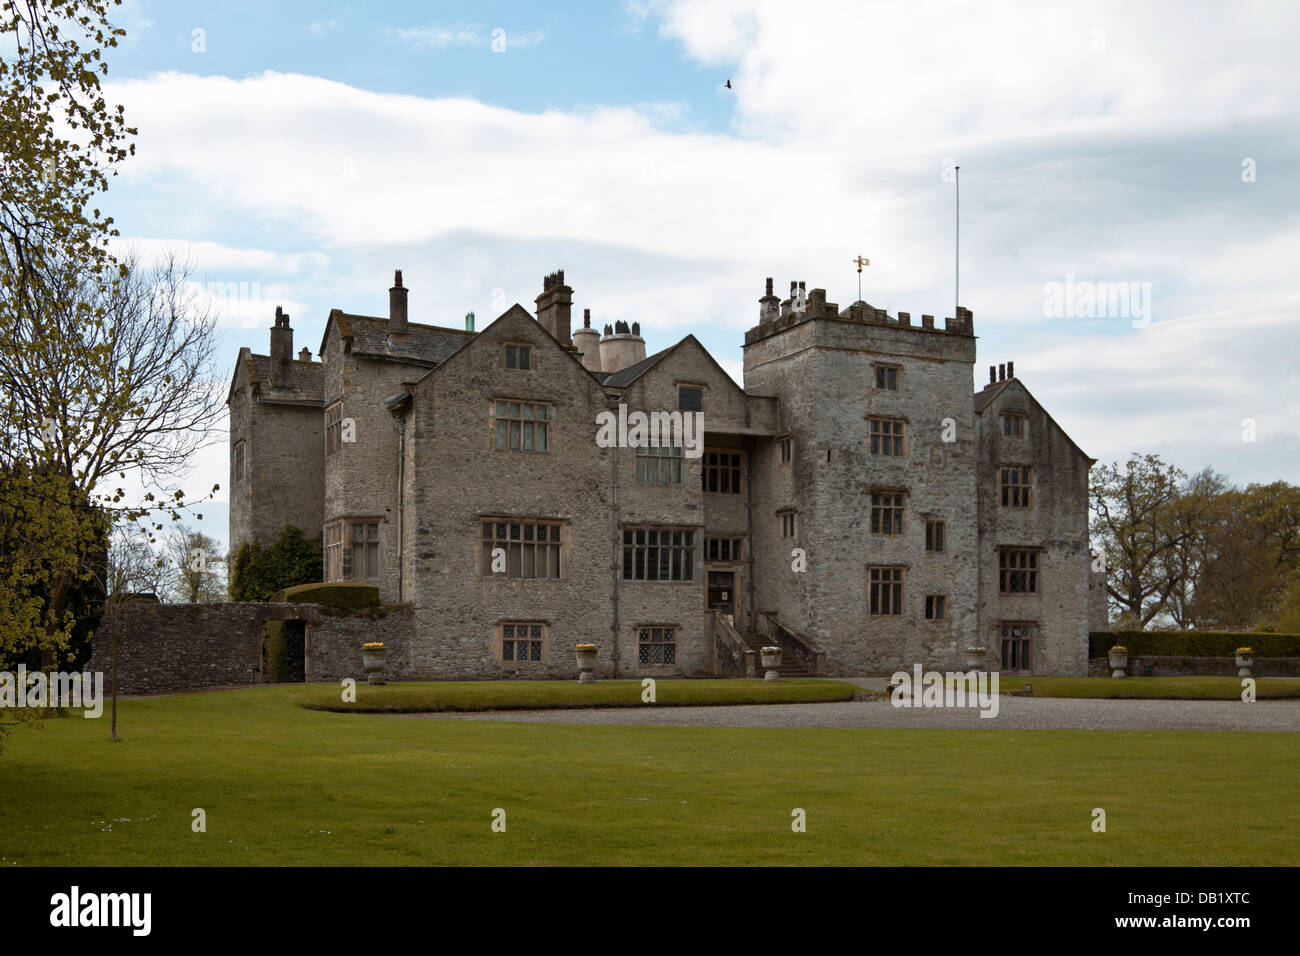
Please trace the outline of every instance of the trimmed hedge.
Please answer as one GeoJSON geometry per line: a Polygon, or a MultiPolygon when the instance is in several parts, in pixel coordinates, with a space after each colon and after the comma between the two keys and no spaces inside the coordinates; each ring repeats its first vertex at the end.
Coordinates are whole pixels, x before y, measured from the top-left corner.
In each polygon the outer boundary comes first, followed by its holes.
{"type": "Polygon", "coordinates": [[[1091,632],[1089,636],[1090,657],[1097,658],[1105,657],[1110,647],[1118,644],[1128,648],[1129,657],[1147,656],[1232,657],[1238,647],[1248,646],[1252,648],[1256,657],[1300,657],[1300,635],[1291,634],[1197,632],[1124,631],[1110,632],[1091,632]]]}
{"type": "Polygon", "coordinates": [[[274,620],[264,623],[267,679],[269,683],[290,683],[302,681],[305,662],[303,635],[300,622],[294,622],[274,620]],[[300,627],[295,630],[290,627],[297,623],[300,627]]]}
{"type": "Polygon", "coordinates": [[[376,586],[357,583],[312,583],[298,585],[281,590],[272,597],[272,601],[278,603],[311,603],[339,611],[353,611],[380,607],[379,592],[376,586]]]}

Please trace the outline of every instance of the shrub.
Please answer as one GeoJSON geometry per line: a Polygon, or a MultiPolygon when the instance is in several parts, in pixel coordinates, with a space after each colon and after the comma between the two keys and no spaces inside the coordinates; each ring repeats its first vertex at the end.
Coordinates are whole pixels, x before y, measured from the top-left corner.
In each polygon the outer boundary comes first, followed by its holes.
{"type": "Polygon", "coordinates": [[[238,550],[232,562],[228,592],[232,601],[268,601],[277,591],[297,585],[319,581],[323,575],[322,547],[320,541],[309,541],[297,527],[289,525],[284,528],[278,540],[269,548],[263,548],[257,541],[243,544],[238,550]]]}
{"type": "Polygon", "coordinates": [[[1108,649],[1116,643],[1127,647],[1131,657],[1162,655],[1201,657],[1233,657],[1246,638],[1259,657],[1300,657],[1300,635],[1292,634],[1115,631],[1111,632],[1091,632],[1090,637],[1090,657],[1106,657],[1108,649]]]}

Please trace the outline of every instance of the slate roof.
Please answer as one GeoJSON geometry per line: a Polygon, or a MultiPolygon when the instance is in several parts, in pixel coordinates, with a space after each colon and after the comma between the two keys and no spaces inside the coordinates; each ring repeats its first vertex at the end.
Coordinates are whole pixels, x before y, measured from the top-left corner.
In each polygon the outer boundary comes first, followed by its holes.
{"type": "Polygon", "coordinates": [[[677,346],[674,345],[653,354],[638,362],[612,373],[595,373],[602,384],[611,387],[624,387],[629,385],[645,372],[651,368],[677,346]]]}
{"type": "Polygon", "coordinates": [[[331,313],[330,320],[337,324],[341,336],[352,340],[351,350],[353,354],[399,359],[432,365],[441,363],[477,333],[463,330],[408,322],[406,341],[390,341],[388,319],[356,315],[336,311],[331,313]]]}
{"type": "Polygon", "coordinates": [[[281,387],[272,389],[270,383],[270,356],[249,353],[248,357],[252,364],[250,381],[259,385],[262,399],[322,402],[324,395],[324,365],[319,362],[306,362],[295,359],[290,364],[290,383],[288,388],[281,387]]]}
{"type": "Polygon", "coordinates": [[[981,414],[988,405],[1014,379],[1008,378],[982,390],[974,393],[974,410],[976,414],[981,414]]]}

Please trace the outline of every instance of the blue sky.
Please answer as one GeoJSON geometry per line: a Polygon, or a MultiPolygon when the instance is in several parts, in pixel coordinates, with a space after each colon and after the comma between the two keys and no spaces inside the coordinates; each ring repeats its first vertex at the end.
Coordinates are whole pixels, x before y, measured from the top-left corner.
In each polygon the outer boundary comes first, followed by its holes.
{"type": "MultiPolygon", "coordinates": [[[[292,314],[296,346],[317,350],[329,308],[384,315],[393,268],[404,268],[413,320],[458,326],[472,309],[481,327],[516,301],[531,309],[545,273],[564,267],[579,310],[590,307],[596,323],[639,320],[652,352],[692,332],[739,378],[743,330],[754,323],[765,276],[822,287],[842,306],[857,296],[853,256],[870,256],[863,296],[876,307],[945,316],[953,310],[953,163],[962,165],[962,305],[975,312],[978,387],[989,364],[1015,360],[1018,375],[1086,452],[1105,461],[1154,450],[1190,471],[1212,465],[1236,481],[1300,480],[1300,289],[1300,79],[1291,47],[1300,16],[1288,3],[908,4],[670,0],[617,4],[424,4],[168,3],[128,0],[117,18],[130,35],[110,57],[110,91],[141,133],[106,202],[128,244],[148,257],[166,248],[184,252],[222,321],[225,371],[241,345],[264,353],[276,304],[292,314]],[[1111,307],[1050,314],[1051,288],[1122,287],[1150,309],[1138,316],[1111,307]]],[[[226,483],[225,441],[201,455],[189,487],[226,483]]],[[[224,489],[202,525],[225,540],[224,489]]]]}

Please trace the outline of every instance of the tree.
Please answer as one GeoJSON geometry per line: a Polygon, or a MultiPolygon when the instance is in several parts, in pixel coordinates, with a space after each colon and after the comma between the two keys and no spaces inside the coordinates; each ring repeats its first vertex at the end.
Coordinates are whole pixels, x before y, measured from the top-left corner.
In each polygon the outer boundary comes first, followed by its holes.
{"type": "MultiPolygon", "coordinates": [[[[117,164],[132,151],[121,107],[111,108],[100,92],[100,76],[107,73],[102,51],[115,46],[123,32],[108,23],[106,0],[6,0],[0,6],[0,152],[0,356],[10,357],[59,337],[45,316],[61,305],[57,291],[77,279],[111,283],[120,275],[105,246],[115,231],[93,204],[117,164]]],[[[0,569],[0,655],[13,655],[36,645],[47,665],[68,643],[77,622],[68,605],[102,536],[103,528],[83,504],[90,486],[66,471],[46,467],[50,457],[37,452],[51,444],[54,409],[26,407],[11,390],[12,383],[0,374],[0,510],[15,549],[8,552],[0,569]]],[[[69,364],[90,365],[103,356],[64,354],[43,372],[69,364]]],[[[92,328],[103,319],[91,305],[76,310],[77,319],[92,328]]]]}
{"type": "Polygon", "coordinates": [[[232,601],[267,601],[279,590],[300,584],[313,583],[323,580],[323,550],[319,540],[308,541],[297,527],[290,525],[283,529],[279,538],[270,548],[264,548],[256,541],[242,544],[231,563],[229,594],[232,601]]]}
{"type": "Polygon", "coordinates": [[[152,536],[148,531],[132,523],[115,526],[110,544],[105,588],[108,595],[152,594],[158,597],[166,593],[167,567],[161,556],[150,544],[152,536]]]}
{"type": "Polygon", "coordinates": [[[1154,455],[1133,455],[1122,469],[1115,463],[1094,469],[1090,492],[1094,532],[1104,553],[1107,572],[1107,593],[1121,614],[1126,614],[1143,627],[1166,608],[1171,593],[1181,580],[1174,570],[1173,552],[1184,542],[1186,534],[1172,519],[1172,510],[1186,474],[1154,455]]]}
{"type": "Polygon", "coordinates": [[[1289,586],[1296,579],[1300,559],[1300,489],[1281,481],[1265,485],[1253,484],[1242,490],[1232,490],[1221,495],[1214,521],[1207,530],[1207,558],[1201,570],[1192,602],[1194,616],[1199,626],[1242,628],[1264,625],[1278,617],[1289,586]]]}
{"type": "Polygon", "coordinates": [[[1170,587],[1166,610],[1180,630],[1195,626],[1193,598],[1206,566],[1212,558],[1211,530],[1221,519],[1225,502],[1223,496],[1230,488],[1226,477],[1207,467],[1188,479],[1165,514],[1167,525],[1165,531],[1174,544],[1158,558],[1159,574],[1169,581],[1170,587]]]}
{"type": "Polygon", "coordinates": [[[183,603],[197,603],[218,602],[226,599],[225,558],[217,552],[216,543],[213,539],[182,524],[173,524],[169,530],[165,544],[167,575],[166,595],[168,600],[183,603]]]}

